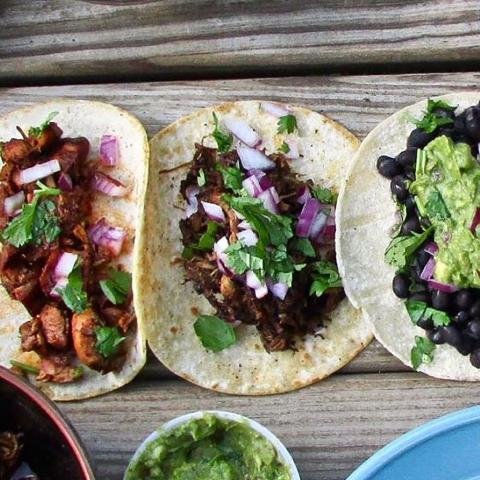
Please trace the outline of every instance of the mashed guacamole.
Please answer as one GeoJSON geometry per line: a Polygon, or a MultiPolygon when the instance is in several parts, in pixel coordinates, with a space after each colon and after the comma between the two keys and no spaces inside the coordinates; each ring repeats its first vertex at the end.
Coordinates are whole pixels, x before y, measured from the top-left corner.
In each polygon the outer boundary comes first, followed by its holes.
{"type": "Polygon", "coordinates": [[[292,480],[289,468],[280,461],[276,450],[268,440],[244,423],[221,419],[215,416],[206,414],[201,418],[190,421],[171,431],[166,432],[150,443],[134,464],[129,467],[126,478],[128,480],[292,480]]]}
{"type": "Polygon", "coordinates": [[[439,248],[435,256],[436,263],[434,277],[438,281],[460,287],[480,287],[480,241],[476,231],[472,229],[472,222],[476,212],[480,205],[480,165],[472,155],[469,145],[462,143],[455,144],[451,139],[445,136],[440,136],[431,141],[423,150],[419,150],[416,166],[416,180],[411,184],[409,189],[415,196],[415,200],[421,216],[428,218],[434,229],[434,239],[439,248]]]}

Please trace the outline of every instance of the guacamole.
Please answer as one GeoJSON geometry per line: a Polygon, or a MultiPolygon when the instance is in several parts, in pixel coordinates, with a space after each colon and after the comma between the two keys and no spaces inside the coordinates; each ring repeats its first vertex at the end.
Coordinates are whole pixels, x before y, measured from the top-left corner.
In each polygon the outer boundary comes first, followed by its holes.
{"type": "Polygon", "coordinates": [[[202,417],[188,422],[171,431],[167,431],[150,443],[133,465],[127,471],[126,480],[288,480],[292,480],[289,468],[280,461],[276,450],[271,443],[245,423],[221,419],[208,413],[202,417]]]}
{"type": "Polygon", "coordinates": [[[480,166],[473,156],[469,145],[462,143],[455,144],[451,139],[445,136],[440,136],[431,141],[423,150],[418,150],[416,166],[416,178],[409,187],[410,192],[415,195],[415,201],[421,217],[428,218],[434,228],[434,239],[439,248],[435,256],[436,264],[433,277],[438,281],[460,287],[473,287],[480,288],[480,240],[476,232],[471,230],[472,222],[477,209],[480,205],[480,193],[478,188],[480,181],[480,166]]]}

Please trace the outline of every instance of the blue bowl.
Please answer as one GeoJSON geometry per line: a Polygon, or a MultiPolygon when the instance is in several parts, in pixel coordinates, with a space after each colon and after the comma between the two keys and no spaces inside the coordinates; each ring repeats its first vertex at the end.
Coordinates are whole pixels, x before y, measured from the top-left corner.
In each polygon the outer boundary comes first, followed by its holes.
{"type": "Polygon", "coordinates": [[[347,478],[347,480],[480,480],[480,405],[443,416],[411,431],[403,435],[376,453],[347,478]]]}

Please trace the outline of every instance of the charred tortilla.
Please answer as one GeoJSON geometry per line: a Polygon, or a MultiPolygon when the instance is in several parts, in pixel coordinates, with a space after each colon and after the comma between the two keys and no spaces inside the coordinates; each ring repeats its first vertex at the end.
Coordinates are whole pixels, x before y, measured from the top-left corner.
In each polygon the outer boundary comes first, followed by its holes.
{"type": "MultiPolygon", "coordinates": [[[[86,137],[90,143],[90,150],[87,160],[98,159],[101,136],[108,134],[117,138],[120,152],[119,160],[111,172],[114,177],[130,188],[127,195],[120,197],[112,197],[99,192],[93,195],[91,217],[93,222],[103,217],[112,224],[126,231],[128,240],[114,261],[116,267],[132,274],[133,308],[138,311],[138,263],[139,245],[137,232],[142,212],[148,171],[147,170],[149,152],[146,134],[140,122],[125,111],[105,103],[79,100],[55,100],[47,103],[34,105],[11,112],[0,119],[0,139],[7,141],[11,138],[21,138],[16,126],[20,126],[25,130],[42,124],[52,112],[57,112],[54,121],[63,131],[63,137],[86,137]]],[[[135,376],[145,363],[146,353],[142,318],[137,314],[137,325],[133,332],[126,337],[125,344],[127,350],[126,357],[120,369],[103,374],[94,370],[84,368],[83,378],[70,383],[35,382],[35,375],[30,375],[32,381],[51,398],[57,400],[72,400],[90,397],[110,391],[127,383],[135,376]]],[[[0,293],[0,364],[10,368],[10,361],[14,360],[29,365],[38,365],[38,358],[34,352],[20,352],[19,326],[33,318],[20,302],[12,300],[2,286],[0,293]]]]}
{"type": "MultiPolygon", "coordinates": [[[[237,343],[226,349],[216,353],[205,350],[195,334],[193,325],[197,314],[212,314],[213,310],[206,298],[194,292],[192,282],[186,282],[181,257],[183,248],[179,224],[185,213],[186,205],[180,195],[180,184],[187,174],[195,149],[195,143],[217,147],[211,135],[214,128],[213,111],[220,119],[227,115],[233,115],[246,121],[262,139],[267,153],[277,152],[286,136],[277,134],[277,119],[263,109],[257,100],[224,104],[201,110],[179,120],[156,135],[151,141],[151,160],[144,219],[141,235],[140,282],[142,286],[140,302],[140,316],[150,319],[145,326],[149,344],[156,356],[170,369],[187,380],[207,388],[227,393],[261,395],[290,391],[320,380],[343,366],[368,344],[371,338],[370,331],[360,312],[354,309],[345,298],[332,313],[321,336],[308,336],[297,345],[298,350],[267,353],[254,326],[241,325],[236,329],[237,343]]],[[[298,147],[302,156],[291,162],[291,168],[302,178],[311,180],[338,191],[344,174],[358,145],[357,139],[342,127],[322,115],[297,107],[292,107],[298,126],[298,147]]]]}

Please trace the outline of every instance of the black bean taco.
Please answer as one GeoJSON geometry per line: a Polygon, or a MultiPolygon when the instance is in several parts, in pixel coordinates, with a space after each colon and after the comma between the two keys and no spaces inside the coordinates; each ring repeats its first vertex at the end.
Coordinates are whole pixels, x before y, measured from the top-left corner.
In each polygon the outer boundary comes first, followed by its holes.
{"type": "Polygon", "coordinates": [[[359,311],[355,310],[344,296],[337,269],[334,242],[336,193],[358,144],[357,139],[342,127],[324,116],[306,109],[271,102],[243,101],[203,109],[177,121],[151,139],[150,179],[147,192],[140,263],[140,316],[150,319],[145,326],[150,347],[162,362],[180,376],[207,388],[235,394],[269,394],[292,390],[322,379],[348,362],[371,341],[371,334],[359,311]]]}
{"type": "Polygon", "coordinates": [[[460,380],[480,380],[480,242],[478,226],[480,222],[480,167],[479,162],[480,110],[478,93],[457,93],[422,101],[403,109],[384,121],[369,134],[359,149],[339,199],[337,241],[339,256],[339,269],[344,279],[345,291],[354,305],[366,313],[380,342],[403,362],[432,376],[460,380]]]}
{"type": "Polygon", "coordinates": [[[137,119],[126,112],[108,104],[77,100],[58,100],[13,111],[0,119],[0,150],[3,163],[0,172],[0,235],[2,244],[0,258],[0,364],[23,371],[50,397],[57,400],[69,400],[89,397],[115,389],[130,381],[143,366],[146,356],[142,322],[137,312],[138,227],[142,216],[149,152],[145,131],[137,119]]]}

